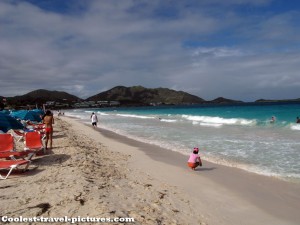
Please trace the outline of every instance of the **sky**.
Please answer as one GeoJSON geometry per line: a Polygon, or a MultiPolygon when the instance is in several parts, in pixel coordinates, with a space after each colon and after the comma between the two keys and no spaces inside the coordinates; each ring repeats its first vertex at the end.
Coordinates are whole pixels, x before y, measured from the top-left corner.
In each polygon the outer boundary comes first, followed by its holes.
{"type": "Polygon", "coordinates": [[[120,85],[129,87],[139,85],[149,88],[163,87],[187,92],[207,100],[212,100],[219,97],[245,101],[254,101],[258,99],[291,99],[300,98],[300,1],[287,0],[113,0],[0,0],[0,96],[10,97],[24,94],[37,89],[64,91],[84,99],[120,85]]]}

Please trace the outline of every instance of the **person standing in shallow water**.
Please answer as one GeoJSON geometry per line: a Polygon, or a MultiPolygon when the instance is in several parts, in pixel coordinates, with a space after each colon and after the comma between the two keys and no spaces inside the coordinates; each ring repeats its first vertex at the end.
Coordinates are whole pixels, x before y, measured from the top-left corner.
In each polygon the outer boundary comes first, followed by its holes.
{"type": "Polygon", "coordinates": [[[49,142],[50,146],[50,150],[52,147],[53,131],[54,118],[52,112],[49,110],[47,110],[45,116],[43,118],[43,123],[45,124],[45,128],[46,138],[45,145],[46,151],[48,148],[48,140],[50,143],[49,142]]]}
{"type": "Polygon", "coordinates": [[[91,116],[92,125],[95,129],[97,126],[97,124],[98,120],[97,115],[93,112],[91,116]]]}
{"type": "Polygon", "coordinates": [[[276,117],[274,116],[272,116],[270,122],[271,123],[275,123],[276,121],[276,117]]]}

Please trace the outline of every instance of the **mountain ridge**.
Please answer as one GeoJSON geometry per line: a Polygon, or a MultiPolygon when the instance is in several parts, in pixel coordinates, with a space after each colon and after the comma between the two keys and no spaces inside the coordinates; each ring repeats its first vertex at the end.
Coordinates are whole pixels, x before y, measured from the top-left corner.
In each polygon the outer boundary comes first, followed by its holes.
{"type": "Polygon", "coordinates": [[[2,97],[7,99],[6,100],[7,104],[12,105],[18,106],[25,105],[36,105],[36,104],[40,105],[44,104],[48,101],[56,101],[69,103],[75,101],[77,101],[82,100],[76,96],[70,94],[66,92],[60,91],[51,91],[44,89],[38,89],[33,91],[32,91],[25,94],[12,97],[2,97]]]}
{"type": "Polygon", "coordinates": [[[300,101],[300,98],[295,98],[297,99],[291,99],[277,100],[263,99],[259,99],[254,102],[256,103],[265,103],[280,102],[296,102],[300,101]]]}
{"type": "Polygon", "coordinates": [[[113,101],[118,101],[122,104],[133,104],[148,105],[156,103],[157,104],[161,103],[166,104],[200,104],[206,101],[201,98],[182,91],[176,91],[171,89],[165,88],[146,88],[142,86],[135,86],[129,87],[121,86],[117,86],[109,90],[99,93],[90,97],[85,100],[90,101],[98,101],[102,100],[113,101]]]}
{"type": "MultiPolygon", "coordinates": [[[[29,92],[27,94],[10,97],[0,96],[0,108],[3,108],[3,105],[21,106],[32,105],[41,105],[47,102],[52,101],[67,105],[71,107],[75,102],[94,101],[94,102],[101,101],[119,101],[121,106],[137,106],[169,104],[171,105],[192,104],[220,104],[243,103],[243,101],[228,99],[223,97],[219,97],[213,100],[205,100],[202,98],[183,91],[177,91],[172,89],[160,87],[158,88],[146,88],[142,86],[133,86],[129,87],[121,86],[116,86],[108,90],[91,96],[85,99],[80,98],[76,96],[63,91],[39,89],[29,92]]],[[[275,100],[258,99],[252,103],[265,103],[288,102],[300,102],[300,98],[295,99],[275,100]]]]}

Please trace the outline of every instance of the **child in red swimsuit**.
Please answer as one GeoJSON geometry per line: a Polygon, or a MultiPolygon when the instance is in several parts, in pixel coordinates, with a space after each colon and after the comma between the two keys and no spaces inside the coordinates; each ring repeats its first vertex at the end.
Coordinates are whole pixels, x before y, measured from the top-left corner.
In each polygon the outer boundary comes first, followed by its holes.
{"type": "Polygon", "coordinates": [[[188,165],[191,169],[195,170],[196,167],[201,166],[202,166],[202,162],[200,156],[198,154],[199,150],[200,149],[196,147],[193,149],[193,153],[191,153],[189,158],[188,161],[188,165]]]}

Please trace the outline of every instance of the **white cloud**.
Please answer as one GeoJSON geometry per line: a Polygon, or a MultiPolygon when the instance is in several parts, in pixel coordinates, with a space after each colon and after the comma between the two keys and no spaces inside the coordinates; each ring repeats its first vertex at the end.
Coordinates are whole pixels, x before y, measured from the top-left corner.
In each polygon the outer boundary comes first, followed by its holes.
{"type": "MultiPolygon", "coordinates": [[[[82,11],[74,13],[63,13],[44,10],[38,7],[22,1],[12,5],[9,0],[0,2],[0,77],[0,95],[7,96],[20,95],[39,88],[64,91],[85,98],[117,85],[141,85],[152,88],[157,87],[167,87],[190,92],[203,98],[210,99],[220,96],[250,100],[272,93],[275,98],[280,98],[284,94],[278,89],[292,87],[294,91],[299,85],[298,73],[299,69],[299,49],[291,49],[290,41],[295,44],[300,30],[293,22],[300,16],[294,12],[278,14],[246,16],[238,14],[232,5],[250,5],[254,7],[265,6],[270,2],[266,0],[194,1],[195,7],[188,7],[184,0],[170,5],[161,1],[125,1],[89,1],[82,11]],[[168,7],[174,9],[170,15],[164,10],[168,7]],[[280,47],[279,40],[285,42],[280,47]],[[267,80],[276,80],[271,83],[267,80]],[[280,26],[275,25],[281,22],[280,26]]],[[[297,97],[297,92],[288,91],[286,97],[297,97]]]]}
{"type": "Polygon", "coordinates": [[[203,47],[196,49],[193,54],[193,56],[211,57],[231,57],[238,56],[242,56],[246,53],[241,52],[243,51],[239,49],[232,49],[225,47],[214,47],[212,48],[203,47]]]}

